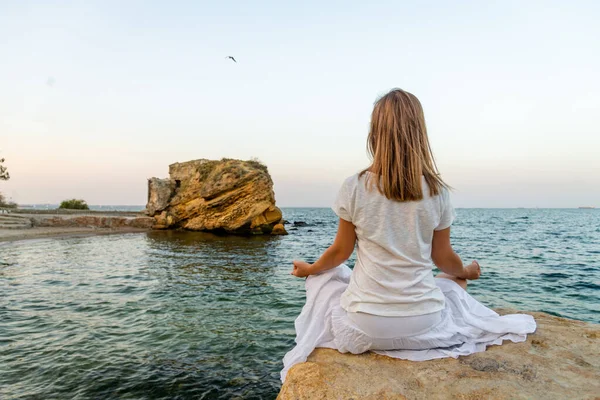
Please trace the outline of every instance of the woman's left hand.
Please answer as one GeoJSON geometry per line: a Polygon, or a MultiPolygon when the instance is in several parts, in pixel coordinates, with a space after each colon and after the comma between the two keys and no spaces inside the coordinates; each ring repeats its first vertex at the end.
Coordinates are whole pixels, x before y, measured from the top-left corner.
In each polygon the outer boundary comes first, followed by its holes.
{"type": "Polygon", "coordinates": [[[310,275],[311,274],[312,264],[307,263],[307,262],[297,260],[293,260],[293,270],[291,274],[297,277],[306,277],[310,275]]]}

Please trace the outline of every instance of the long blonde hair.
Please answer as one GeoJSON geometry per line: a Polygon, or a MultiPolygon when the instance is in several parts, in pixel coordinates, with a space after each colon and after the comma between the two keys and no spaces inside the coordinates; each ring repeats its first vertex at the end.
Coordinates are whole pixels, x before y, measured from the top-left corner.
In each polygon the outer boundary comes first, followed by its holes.
{"type": "Polygon", "coordinates": [[[379,191],[389,199],[405,202],[423,199],[423,193],[421,179],[423,175],[429,187],[431,196],[438,195],[444,187],[450,188],[441,178],[434,160],[427,133],[423,110],[420,101],[412,94],[400,89],[393,89],[376,102],[372,113],[370,129],[367,141],[367,148],[372,161],[371,165],[360,173],[361,176],[370,172],[381,179],[372,179],[368,173],[366,179],[367,187],[372,187],[374,182],[379,191]]]}

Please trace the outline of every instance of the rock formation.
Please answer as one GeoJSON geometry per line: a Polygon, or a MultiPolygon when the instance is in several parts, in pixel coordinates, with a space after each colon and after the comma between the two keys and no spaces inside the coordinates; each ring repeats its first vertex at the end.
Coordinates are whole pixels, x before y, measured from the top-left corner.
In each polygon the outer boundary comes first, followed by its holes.
{"type": "MultiPolygon", "coordinates": [[[[277,400],[328,399],[553,399],[598,399],[600,395],[600,326],[552,316],[544,313],[528,313],[534,316],[538,324],[538,330],[522,343],[505,342],[503,346],[491,346],[485,352],[455,359],[444,359],[421,362],[405,361],[369,353],[359,355],[343,354],[331,349],[317,349],[312,353],[307,362],[296,365],[290,370],[277,400]]],[[[510,310],[497,310],[500,314],[515,313],[510,310]]]]}
{"type": "MultiPolygon", "coordinates": [[[[271,234],[274,226],[282,220],[281,210],[276,207],[272,181],[266,167],[257,161],[245,161],[226,159],[218,161],[202,159],[169,165],[169,179],[150,178],[148,184],[148,202],[145,213],[155,218],[154,229],[174,229],[179,228],[200,231],[214,231],[237,234],[271,234]]],[[[276,233],[281,234],[285,232],[277,228],[276,233]]]]}

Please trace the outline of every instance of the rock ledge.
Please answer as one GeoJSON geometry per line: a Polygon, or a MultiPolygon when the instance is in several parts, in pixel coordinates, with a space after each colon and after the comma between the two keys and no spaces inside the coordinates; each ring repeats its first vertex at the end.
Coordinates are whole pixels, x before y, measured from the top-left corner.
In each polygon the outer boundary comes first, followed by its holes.
{"type": "MultiPolygon", "coordinates": [[[[530,314],[534,316],[538,324],[538,330],[522,343],[505,342],[502,346],[491,346],[484,352],[457,359],[444,359],[421,362],[411,362],[368,353],[359,355],[343,354],[331,349],[316,349],[307,361],[291,368],[277,400],[326,399],[463,399],[467,400],[490,399],[600,399],[600,326],[535,312],[530,314]]],[[[512,310],[497,310],[501,314],[516,313],[512,310]]]]}

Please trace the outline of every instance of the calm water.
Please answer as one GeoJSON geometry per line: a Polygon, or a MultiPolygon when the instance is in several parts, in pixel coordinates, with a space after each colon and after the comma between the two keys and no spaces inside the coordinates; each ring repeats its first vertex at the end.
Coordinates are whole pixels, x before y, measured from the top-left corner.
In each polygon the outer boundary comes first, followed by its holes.
{"type": "MultiPolygon", "coordinates": [[[[292,347],[294,338],[293,322],[304,302],[303,281],[289,275],[292,258],[315,259],[331,242],[336,226],[335,216],[329,209],[284,209],[284,218],[308,223],[285,237],[218,237],[207,234],[167,232],[43,240],[0,244],[0,398],[46,399],[51,398],[198,398],[203,399],[274,398],[280,387],[278,376],[283,355],[292,347]]],[[[471,285],[471,292],[487,306],[509,306],[525,310],[533,310],[600,323],[600,210],[460,209],[453,231],[454,245],[465,261],[477,258],[483,267],[483,277],[471,285]]]]}

